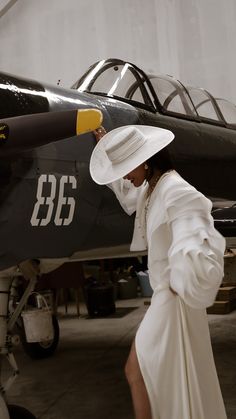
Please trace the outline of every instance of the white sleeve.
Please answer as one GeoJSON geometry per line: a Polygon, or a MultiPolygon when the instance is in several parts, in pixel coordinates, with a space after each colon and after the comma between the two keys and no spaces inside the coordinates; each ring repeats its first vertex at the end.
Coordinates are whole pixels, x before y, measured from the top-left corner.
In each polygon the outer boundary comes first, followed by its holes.
{"type": "Polygon", "coordinates": [[[118,180],[107,185],[110,189],[112,189],[120,203],[125,212],[129,215],[133,214],[136,210],[137,202],[138,197],[140,193],[141,186],[137,188],[129,181],[123,178],[118,180]]]}
{"type": "Polygon", "coordinates": [[[224,263],[225,240],[214,227],[213,219],[210,213],[211,204],[210,201],[197,191],[189,191],[181,193],[179,199],[169,200],[170,207],[167,209],[170,228],[172,235],[172,243],[169,249],[168,255],[170,272],[170,287],[183,299],[185,303],[194,308],[205,308],[213,304],[223,277],[224,263]]]}

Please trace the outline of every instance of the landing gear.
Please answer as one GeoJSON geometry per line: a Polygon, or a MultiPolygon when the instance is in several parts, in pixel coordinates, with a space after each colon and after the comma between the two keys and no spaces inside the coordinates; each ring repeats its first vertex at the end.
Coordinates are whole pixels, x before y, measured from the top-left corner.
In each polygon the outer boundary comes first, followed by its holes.
{"type": "Polygon", "coordinates": [[[32,359],[43,359],[49,357],[53,355],[58,345],[59,339],[59,326],[57,318],[54,314],[52,317],[53,327],[53,339],[48,341],[39,342],[33,343],[29,343],[27,342],[25,334],[24,329],[22,330],[21,341],[25,351],[32,359]]]}
{"type": "Polygon", "coordinates": [[[14,405],[8,405],[8,410],[10,419],[36,419],[36,417],[30,412],[26,409],[20,406],[14,405]]]}
{"type": "MultiPolygon", "coordinates": [[[[13,282],[11,288],[10,300],[9,307],[9,311],[13,314],[14,320],[16,327],[16,332],[20,335],[20,339],[23,347],[26,353],[33,359],[43,359],[53,355],[58,345],[59,339],[59,325],[57,317],[54,315],[52,315],[52,336],[51,340],[28,342],[23,320],[21,315],[21,311],[25,304],[27,303],[28,310],[33,310],[41,308],[38,304],[36,296],[40,296],[40,294],[33,292],[35,285],[35,280],[31,278],[26,289],[25,288],[25,284],[22,289],[22,277],[20,280],[17,276],[13,282]],[[21,305],[20,310],[19,305],[21,305]]],[[[41,294],[41,298],[45,301],[45,300],[41,294]]],[[[10,323],[13,321],[11,317],[10,323]]],[[[10,328],[14,327],[10,324],[10,328]]]]}
{"type": "MultiPolygon", "coordinates": [[[[13,273],[13,268],[10,270],[2,271],[0,278],[0,374],[3,356],[9,363],[12,370],[12,374],[8,378],[5,383],[1,383],[1,374],[0,377],[0,419],[36,419],[34,415],[26,409],[20,406],[12,405],[8,405],[6,399],[7,392],[18,376],[19,372],[13,353],[13,347],[19,343],[19,337],[12,332],[19,319],[22,327],[21,312],[34,288],[37,281],[38,270],[33,262],[29,261],[21,264],[20,268],[25,278],[29,280],[29,283],[20,301],[18,300],[16,305],[14,307],[14,303],[16,294],[12,288],[12,277],[16,270],[13,273]]],[[[48,348],[42,349],[47,352],[55,349],[55,345],[57,346],[59,335],[58,324],[56,320],[54,320],[54,336],[51,343],[48,348]]],[[[43,337],[45,338],[52,335],[52,326],[51,328],[51,334],[45,335],[40,334],[39,339],[43,337]]],[[[48,310],[46,314],[50,314],[48,310]]],[[[40,345],[37,341],[36,344],[40,345]]]]}
{"type": "Polygon", "coordinates": [[[19,372],[12,350],[13,346],[18,343],[17,337],[10,333],[8,327],[9,323],[8,318],[8,311],[10,290],[12,279],[6,275],[5,277],[1,276],[0,279],[0,372],[3,356],[7,359],[12,369],[12,373],[4,384],[1,381],[1,376],[0,379],[0,419],[36,419],[30,412],[25,409],[21,407],[12,405],[8,406],[6,402],[6,394],[8,390],[14,382],[18,376],[19,372]]]}

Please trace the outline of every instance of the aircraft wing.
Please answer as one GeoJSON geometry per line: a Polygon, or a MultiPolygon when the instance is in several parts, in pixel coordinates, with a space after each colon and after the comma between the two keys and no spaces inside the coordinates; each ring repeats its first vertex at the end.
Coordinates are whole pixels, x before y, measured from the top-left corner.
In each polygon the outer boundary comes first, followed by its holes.
{"type": "Polygon", "coordinates": [[[56,112],[34,114],[7,118],[3,120],[0,120],[0,158],[16,154],[20,154],[26,150],[31,149],[53,142],[83,134],[90,132],[101,126],[103,117],[101,111],[97,109],[82,109],[80,110],[71,110],[56,112]]]}

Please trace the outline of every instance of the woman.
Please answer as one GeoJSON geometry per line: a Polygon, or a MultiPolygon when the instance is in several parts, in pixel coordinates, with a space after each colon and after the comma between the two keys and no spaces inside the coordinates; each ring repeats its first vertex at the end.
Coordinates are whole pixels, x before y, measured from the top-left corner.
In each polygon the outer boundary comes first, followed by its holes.
{"type": "Polygon", "coordinates": [[[124,210],[129,214],[136,213],[133,237],[130,249],[136,251],[148,249],[148,263],[150,282],[154,292],[151,303],[137,332],[126,366],[126,373],[130,385],[136,419],[226,419],[226,415],[214,363],[205,308],[212,305],[223,276],[223,257],[225,246],[225,239],[215,230],[211,213],[211,202],[173,170],[166,147],[175,137],[170,131],[156,127],[144,126],[124,126],[116,129],[106,134],[102,127],[95,133],[98,143],[91,156],[90,171],[92,178],[99,184],[106,184],[113,189],[124,210]]]}

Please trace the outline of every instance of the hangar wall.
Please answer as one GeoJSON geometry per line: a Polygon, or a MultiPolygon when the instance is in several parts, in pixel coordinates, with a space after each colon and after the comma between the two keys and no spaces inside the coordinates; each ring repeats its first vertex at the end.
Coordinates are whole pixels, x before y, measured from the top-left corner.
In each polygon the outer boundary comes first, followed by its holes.
{"type": "Polygon", "coordinates": [[[60,85],[70,87],[91,64],[100,59],[112,57],[127,59],[150,73],[168,73],[185,83],[207,88],[212,94],[226,98],[236,103],[236,85],[235,81],[236,67],[235,43],[236,35],[236,4],[235,0],[176,0],[29,0],[0,0],[0,70],[54,84],[60,79],[60,85]],[[3,9],[8,5],[10,9],[3,9]]]}

